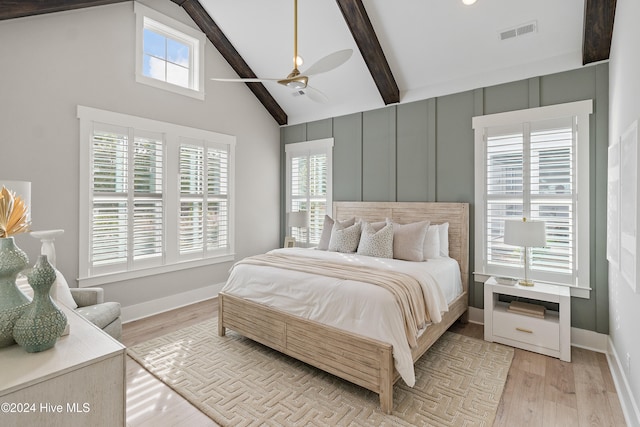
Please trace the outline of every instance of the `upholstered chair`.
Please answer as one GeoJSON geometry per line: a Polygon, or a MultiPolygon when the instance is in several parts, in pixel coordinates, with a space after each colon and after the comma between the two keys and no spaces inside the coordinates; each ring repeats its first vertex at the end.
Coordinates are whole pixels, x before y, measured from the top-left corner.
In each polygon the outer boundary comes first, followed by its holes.
{"type": "Polygon", "coordinates": [[[71,295],[78,306],[75,311],[116,339],[120,341],[122,334],[121,309],[120,303],[116,302],[104,302],[104,292],[102,288],[70,288],[71,295]]]}
{"type": "MultiPolygon", "coordinates": [[[[56,270],[57,279],[52,288],[52,296],[57,303],[61,303],[74,310],[115,339],[120,340],[122,334],[121,307],[119,302],[104,302],[104,292],[102,288],[69,288],[67,281],[60,272],[56,270]]],[[[41,241],[41,254],[47,255],[49,261],[55,268],[56,262],[55,238],[63,234],[65,230],[52,230],[30,232],[31,236],[41,241]]]]}

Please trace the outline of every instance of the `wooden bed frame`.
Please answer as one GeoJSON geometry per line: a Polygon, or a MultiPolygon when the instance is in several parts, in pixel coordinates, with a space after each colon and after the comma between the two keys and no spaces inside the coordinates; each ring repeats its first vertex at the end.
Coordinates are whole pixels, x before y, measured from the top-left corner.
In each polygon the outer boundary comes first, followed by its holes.
{"type": "MultiPolygon", "coordinates": [[[[221,292],[218,297],[219,305],[218,334],[223,337],[227,328],[290,356],[379,394],[381,410],[390,414],[393,406],[393,385],[400,377],[394,367],[391,344],[372,339],[289,314],[282,311],[221,292]]],[[[341,220],[355,217],[370,221],[382,221],[389,218],[398,223],[408,223],[428,219],[433,224],[449,222],[449,252],[451,257],[457,260],[461,268],[463,293],[449,304],[449,311],[444,314],[441,323],[430,325],[418,340],[418,346],[411,351],[415,363],[457,319],[467,321],[469,270],[469,207],[467,203],[378,202],[334,202],[333,217],[341,220]]]]}

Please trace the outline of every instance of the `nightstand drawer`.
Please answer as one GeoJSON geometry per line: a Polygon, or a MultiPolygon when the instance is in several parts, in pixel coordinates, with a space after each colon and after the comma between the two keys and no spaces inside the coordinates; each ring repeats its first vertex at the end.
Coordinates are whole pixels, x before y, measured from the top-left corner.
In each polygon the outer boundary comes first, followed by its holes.
{"type": "Polygon", "coordinates": [[[559,324],[556,319],[550,318],[541,319],[529,316],[510,313],[503,309],[496,309],[493,313],[493,334],[494,338],[502,337],[507,339],[553,350],[560,350],[560,337],[559,324]]]}

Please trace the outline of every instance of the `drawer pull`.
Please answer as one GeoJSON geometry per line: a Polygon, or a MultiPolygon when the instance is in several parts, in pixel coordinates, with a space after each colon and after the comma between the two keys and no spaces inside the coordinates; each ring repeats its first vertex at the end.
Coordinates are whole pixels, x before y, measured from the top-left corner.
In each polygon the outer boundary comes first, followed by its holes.
{"type": "Polygon", "coordinates": [[[531,330],[518,327],[514,328],[518,331],[526,333],[533,334],[533,331],[531,330]]]}

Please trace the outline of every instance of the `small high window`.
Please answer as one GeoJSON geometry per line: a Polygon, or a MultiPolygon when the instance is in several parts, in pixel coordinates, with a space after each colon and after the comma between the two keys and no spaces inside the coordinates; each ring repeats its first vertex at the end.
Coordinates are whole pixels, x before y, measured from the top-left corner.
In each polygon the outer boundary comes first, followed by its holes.
{"type": "Polygon", "coordinates": [[[206,40],[202,33],[186,25],[161,14],[139,3],[135,3],[135,8],[137,28],[136,69],[136,80],[141,83],[201,99],[204,99],[203,83],[204,67],[204,47],[206,40]]]}

